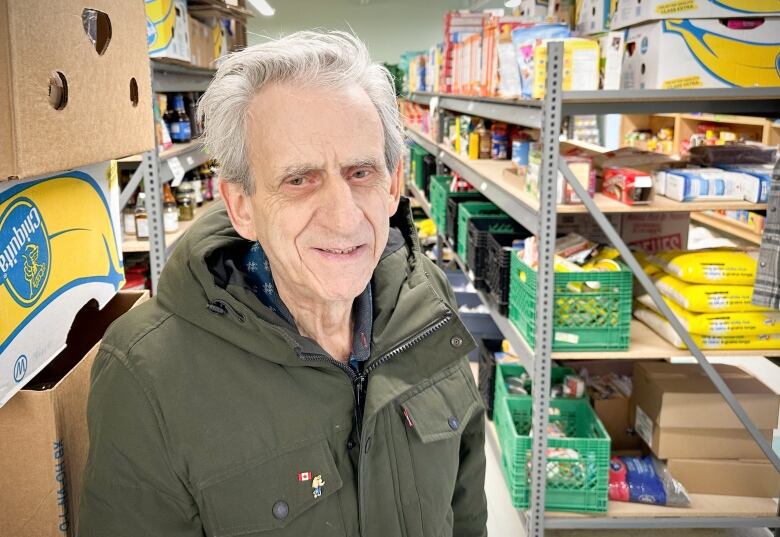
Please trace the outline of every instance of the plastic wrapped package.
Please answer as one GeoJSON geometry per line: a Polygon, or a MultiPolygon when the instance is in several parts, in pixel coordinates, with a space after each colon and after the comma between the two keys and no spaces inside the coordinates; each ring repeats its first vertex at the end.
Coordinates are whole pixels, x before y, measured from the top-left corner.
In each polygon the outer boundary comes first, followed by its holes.
{"type": "MultiPolygon", "coordinates": [[[[698,347],[703,350],[764,350],[780,348],[780,333],[752,335],[711,336],[707,335],[691,334],[691,338],[698,347]]],[[[685,344],[666,319],[654,311],[636,303],[634,310],[634,316],[644,323],[678,349],[686,349],[685,344]]]]}
{"type": "MultiPolygon", "coordinates": [[[[669,299],[665,298],[666,303],[679,319],[689,333],[707,336],[750,336],[774,334],[780,334],[780,311],[752,312],[708,313],[692,313],[682,308],[669,299]]],[[[659,310],[649,295],[643,295],[637,298],[640,304],[659,314],[659,310]]]]}
{"type": "Polygon", "coordinates": [[[690,149],[690,161],[695,164],[706,166],[722,164],[726,165],[735,164],[770,164],[775,162],[777,155],[777,149],[764,146],[733,143],[735,144],[716,145],[710,146],[709,145],[697,146],[690,149]]]}
{"type": "Polygon", "coordinates": [[[752,305],[753,285],[690,284],[668,274],[661,274],[655,277],[655,285],[662,293],[681,307],[691,312],[704,313],[734,312],[743,311],[764,311],[768,309],[752,305]]]}
{"type": "Polygon", "coordinates": [[[649,256],[649,261],[659,266],[666,272],[685,282],[702,284],[713,283],[732,285],[752,285],[755,279],[757,266],[758,251],[747,251],[720,249],[710,250],[680,251],[670,251],[662,252],[649,256]]]}
{"type": "Polygon", "coordinates": [[[609,500],[617,501],[658,505],[673,507],[690,507],[690,497],[681,483],[673,478],[663,462],[651,456],[644,457],[612,457],[610,462],[609,485],[609,500]]]}

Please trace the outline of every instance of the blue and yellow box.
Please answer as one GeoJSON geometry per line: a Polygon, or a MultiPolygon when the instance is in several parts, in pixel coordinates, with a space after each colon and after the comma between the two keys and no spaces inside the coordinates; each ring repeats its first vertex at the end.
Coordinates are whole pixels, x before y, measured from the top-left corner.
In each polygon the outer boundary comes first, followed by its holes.
{"type": "Polygon", "coordinates": [[[621,0],[616,3],[611,21],[611,29],[618,29],[643,23],[651,20],[684,18],[691,19],[768,16],[780,16],[780,0],[621,0]]]}
{"type": "Polygon", "coordinates": [[[190,39],[188,25],[187,0],[145,0],[148,55],[153,58],[167,58],[187,62],[191,61],[190,39]]]}
{"type": "Polygon", "coordinates": [[[667,19],[637,26],[628,29],[621,76],[621,89],[677,89],[731,87],[780,87],[780,18],[731,19],[667,19]]]}
{"type": "Polygon", "coordinates": [[[64,347],[70,327],[78,311],[93,299],[101,308],[124,286],[124,278],[119,221],[119,192],[115,160],[79,169],[27,180],[0,183],[0,407],[14,395],[64,347]]]}

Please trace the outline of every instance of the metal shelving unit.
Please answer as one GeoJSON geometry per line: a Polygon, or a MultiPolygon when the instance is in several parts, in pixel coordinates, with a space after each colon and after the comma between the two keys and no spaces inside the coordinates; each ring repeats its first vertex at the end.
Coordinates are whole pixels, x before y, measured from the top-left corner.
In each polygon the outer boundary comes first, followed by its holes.
{"type": "MultiPolygon", "coordinates": [[[[508,181],[504,181],[499,165],[485,161],[466,161],[445,148],[439,140],[434,141],[413,129],[409,130],[410,137],[437,157],[437,168],[444,164],[460,174],[507,213],[539,237],[539,258],[536,318],[536,346],[532,350],[507,321],[498,326],[533,373],[533,403],[530,508],[518,514],[530,537],[542,536],[545,529],[579,529],[731,527],[780,527],[777,503],[770,499],[755,506],[727,496],[725,502],[702,495],[695,495],[694,509],[683,514],[676,510],[610,502],[609,512],[604,516],[545,513],[546,454],[551,362],[556,358],[600,359],[617,355],[623,358],[663,358],[688,355],[694,357],[775,468],[780,472],[780,459],[749,418],[729,388],[671,311],[607,218],[605,212],[633,212],[639,210],[656,212],[705,210],[690,204],[677,204],[671,200],[660,200],[644,209],[611,202],[598,195],[592,200],[559,155],[559,136],[562,117],[567,115],[621,113],[697,112],[766,115],[780,109],[780,92],[775,88],[572,92],[562,92],[563,45],[560,41],[548,43],[547,98],[542,101],[512,101],[500,99],[420,93],[411,94],[410,100],[430,107],[485,117],[541,130],[542,156],[539,200],[531,199],[508,181]],[[553,252],[556,233],[556,214],[563,212],[589,212],[688,348],[684,351],[665,345],[648,328],[643,334],[640,322],[632,323],[632,342],[628,352],[616,353],[552,353],[553,252]],[[555,205],[555,191],[559,170],[583,202],[583,206],[570,209],[555,205]],[[648,340],[637,342],[637,335],[648,340]]],[[[728,208],[762,209],[761,205],[728,202],[728,208]]],[[[442,133],[442,114],[438,114],[438,134],[442,133]]],[[[468,268],[455,256],[463,271],[468,268]]],[[[495,437],[487,439],[496,446],[495,437]]],[[[760,351],[764,357],[772,352],[760,351]]]]}
{"type": "MultiPolygon", "coordinates": [[[[123,167],[137,166],[136,170],[120,196],[120,211],[124,208],[143,179],[146,195],[145,200],[149,224],[149,241],[125,241],[126,251],[149,251],[152,292],[155,293],[161,272],[171,248],[166,248],[166,238],[163,225],[162,185],[174,178],[176,170],[185,173],[201,165],[209,160],[209,156],[198,140],[183,144],[175,144],[171,148],[161,151],[157,148],[142,154],[121,159],[118,164],[123,167]]],[[[152,92],[188,92],[205,91],[216,70],[151,60],[152,92]]],[[[189,226],[183,225],[176,239],[181,236],[189,226]]]]}

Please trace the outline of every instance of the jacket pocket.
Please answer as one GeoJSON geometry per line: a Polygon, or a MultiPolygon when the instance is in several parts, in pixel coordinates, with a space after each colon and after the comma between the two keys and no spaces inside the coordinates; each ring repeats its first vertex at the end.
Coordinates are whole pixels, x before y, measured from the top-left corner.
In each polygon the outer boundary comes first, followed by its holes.
{"type": "Polygon", "coordinates": [[[295,447],[284,451],[253,465],[244,465],[200,488],[208,535],[216,537],[235,537],[259,534],[271,536],[310,536],[346,535],[337,492],[342,488],[343,483],[327,441],[323,439],[295,447]]]}
{"type": "Polygon", "coordinates": [[[413,485],[409,488],[417,493],[422,516],[422,536],[445,534],[451,531],[451,504],[457,481],[460,462],[461,435],[468,424],[481,410],[482,406],[475,389],[463,370],[469,366],[460,362],[413,390],[399,400],[400,419],[406,430],[405,446],[400,448],[408,450],[411,460],[411,471],[403,472],[405,479],[413,485]],[[446,530],[448,517],[450,521],[450,529],[446,530]]]}

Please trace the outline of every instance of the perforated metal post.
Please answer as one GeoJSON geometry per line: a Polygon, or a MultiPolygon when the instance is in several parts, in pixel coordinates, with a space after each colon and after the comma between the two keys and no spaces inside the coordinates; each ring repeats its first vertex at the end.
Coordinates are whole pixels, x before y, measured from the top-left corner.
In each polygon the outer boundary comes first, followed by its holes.
{"type": "Polygon", "coordinates": [[[149,252],[152,294],[156,294],[157,286],[162,269],[166,259],[166,252],[163,219],[162,183],[159,172],[160,161],[156,148],[143,154],[145,201],[148,221],[150,247],[149,252]]]}
{"type": "Polygon", "coordinates": [[[550,374],[553,333],[554,285],[554,271],[553,262],[556,233],[556,200],[558,169],[559,139],[561,120],[561,83],[563,68],[563,43],[559,41],[547,43],[547,74],[545,99],[543,106],[541,135],[542,159],[539,182],[540,201],[538,233],[539,247],[539,258],[537,274],[536,320],[533,383],[531,486],[528,527],[528,537],[541,537],[544,532],[544,513],[546,480],[548,415],[551,381],[550,374]]]}
{"type": "MultiPolygon", "coordinates": [[[[439,108],[435,112],[436,117],[435,118],[437,129],[435,140],[437,144],[441,144],[444,138],[443,128],[444,124],[444,114],[439,108]]],[[[443,266],[443,251],[444,244],[442,240],[442,234],[445,230],[437,230],[436,241],[436,262],[439,267],[443,266]]],[[[440,151],[434,152],[436,175],[444,175],[444,165],[440,157],[440,151]]]]}

